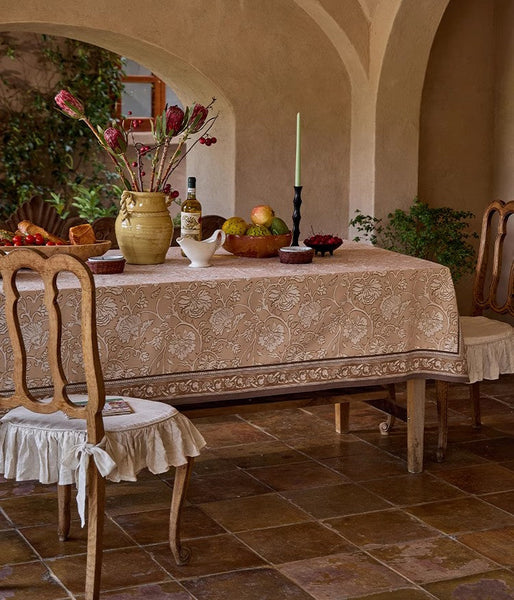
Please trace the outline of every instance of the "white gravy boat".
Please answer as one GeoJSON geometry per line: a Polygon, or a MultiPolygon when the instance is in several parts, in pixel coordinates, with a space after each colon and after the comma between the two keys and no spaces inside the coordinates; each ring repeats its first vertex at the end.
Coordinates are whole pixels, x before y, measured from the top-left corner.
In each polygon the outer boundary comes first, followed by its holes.
{"type": "Polygon", "coordinates": [[[211,266],[210,260],[215,252],[224,242],[226,237],[225,232],[218,228],[207,240],[200,241],[186,237],[180,237],[176,240],[182,249],[184,253],[191,262],[189,266],[195,268],[211,266]]]}

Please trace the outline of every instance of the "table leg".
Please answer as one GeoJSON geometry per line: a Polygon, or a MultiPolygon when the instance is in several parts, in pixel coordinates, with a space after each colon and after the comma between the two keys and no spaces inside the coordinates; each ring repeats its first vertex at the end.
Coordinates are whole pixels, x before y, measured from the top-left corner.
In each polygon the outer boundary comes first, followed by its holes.
{"type": "Polygon", "coordinates": [[[349,402],[334,403],[335,415],[335,429],[337,433],[349,433],[349,414],[350,406],[349,402]]]}
{"type": "Polygon", "coordinates": [[[425,410],[425,379],[414,379],[407,381],[407,433],[408,471],[412,473],[417,473],[422,472],[423,468],[424,432],[425,410]]]}

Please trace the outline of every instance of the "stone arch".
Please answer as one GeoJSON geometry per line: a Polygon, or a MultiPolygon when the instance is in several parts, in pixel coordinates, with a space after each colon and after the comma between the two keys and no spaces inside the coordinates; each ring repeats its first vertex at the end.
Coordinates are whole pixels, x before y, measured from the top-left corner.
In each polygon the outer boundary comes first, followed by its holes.
{"type": "MultiPolygon", "coordinates": [[[[325,0],[296,0],[297,4],[313,19],[335,47],[348,73],[351,87],[352,115],[349,190],[349,211],[351,216],[356,207],[367,213],[383,216],[393,207],[408,207],[416,194],[418,181],[419,131],[422,91],[431,47],[442,17],[450,0],[435,0],[429,3],[415,3],[396,0],[375,4],[358,0],[350,14],[353,24],[349,24],[349,32],[361,26],[364,20],[369,25],[368,49],[360,48],[343,29],[343,23],[330,8],[334,6],[325,0]]],[[[345,12],[345,24],[349,17],[345,12]]]]}
{"type": "Polygon", "coordinates": [[[176,55],[148,41],[117,33],[85,27],[44,23],[2,24],[0,18],[0,27],[5,31],[20,31],[42,33],[75,39],[102,47],[143,64],[174,89],[181,101],[186,105],[195,101],[208,103],[212,97],[216,97],[216,111],[220,115],[216,124],[216,135],[221,142],[207,152],[194,152],[188,155],[188,172],[196,174],[199,182],[209,180],[211,192],[209,198],[209,212],[225,215],[235,207],[235,150],[234,146],[235,132],[235,121],[233,108],[227,98],[211,79],[176,55]]]}
{"type": "Polygon", "coordinates": [[[374,199],[375,203],[375,214],[382,217],[392,207],[407,208],[417,193],[418,183],[420,114],[423,88],[431,48],[441,20],[450,0],[434,0],[428,3],[403,2],[398,6],[384,52],[382,63],[377,79],[376,94],[376,134],[374,199]]]}

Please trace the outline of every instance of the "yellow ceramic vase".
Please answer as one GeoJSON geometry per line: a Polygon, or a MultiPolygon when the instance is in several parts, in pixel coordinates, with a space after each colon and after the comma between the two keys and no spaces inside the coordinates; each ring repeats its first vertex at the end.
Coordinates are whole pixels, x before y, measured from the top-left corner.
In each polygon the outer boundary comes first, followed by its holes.
{"type": "Polygon", "coordinates": [[[128,264],[159,264],[163,263],[171,242],[173,231],[173,224],[168,209],[171,199],[161,192],[140,192],[124,191],[121,197],[120,206],[120,211],[117,217],[115,225],[116,237],[120,249],[128,264]]]}

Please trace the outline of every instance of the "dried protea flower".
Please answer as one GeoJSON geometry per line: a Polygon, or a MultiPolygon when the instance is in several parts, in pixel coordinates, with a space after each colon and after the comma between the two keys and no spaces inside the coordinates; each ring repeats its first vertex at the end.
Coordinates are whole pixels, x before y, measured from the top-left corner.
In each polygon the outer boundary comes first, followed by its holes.
{"type": "Polygon", "coordinates": [[[127,141],[126,137],[124,133],[118,129],[114,127],[108,127],[104,132],[104,137],[105,141],[109,147],[113,152],[117,154],[122,154],[126,152],[127,146],[127,141]]]}
{"type": "Polygon", "coordinates": [[[184,112],[179,106],[175,105],[170,107],[166,110],[166,135],[172,136],[177,134],[183,129],[184,112]]]}
{"type": "Polygon", "coordinates": [[[204,124],[208,114],[208,109],[200,104],[195,104],[190,117],[189,123],[192,127],[190,132],[194,133],[198,132],[204,124]]]}
{"type": "Polygon", "coordinates": [[[170,107],[153,119],[149,119],[153,138],[153,145],[145,145],[135,139],[134,130],[142,124],[142,119],[132,119],[127,132],[119,121],[111,121],[111,125],[104,130],[99,126],[94,126],[85,114],[83,104],[67,90],[61,90],[55,97],[55,101],[64,114],[72,118],[82,120],[91,131],[103,149],[107,151],[117,173],[127,190],[143,191],[145,184],[151,192],[165,190],[170,197],[176,199],[178,192],[172,190],[168,180],[179,164],[196,144],[196,140],[187,150],[184,143],[193,135],[205,129],[199,143],[208,146],[215,143],[217,138],[207,135],[217,117],[207,118],[215,99],[207,106],[199,104],[182,109],[176,105],[170,107]],[[129,139],[137,154],[137,160],[129,161],[127,155],[129,139]],[[150,167],[147,181],[143,181],[145,164],[150,167]],[[177,136],[175,148],[170,149],[173,136],[177,136]]]}
{"type": "Polygon", "coordinates": [[[65,90],[61,90],[55,97],[55,102],[64,113],[71,117],[76,119],[80,119],[85,116],[84,112],[84,108],[83,104],[72,95],[69,91],[65,90]]]}

